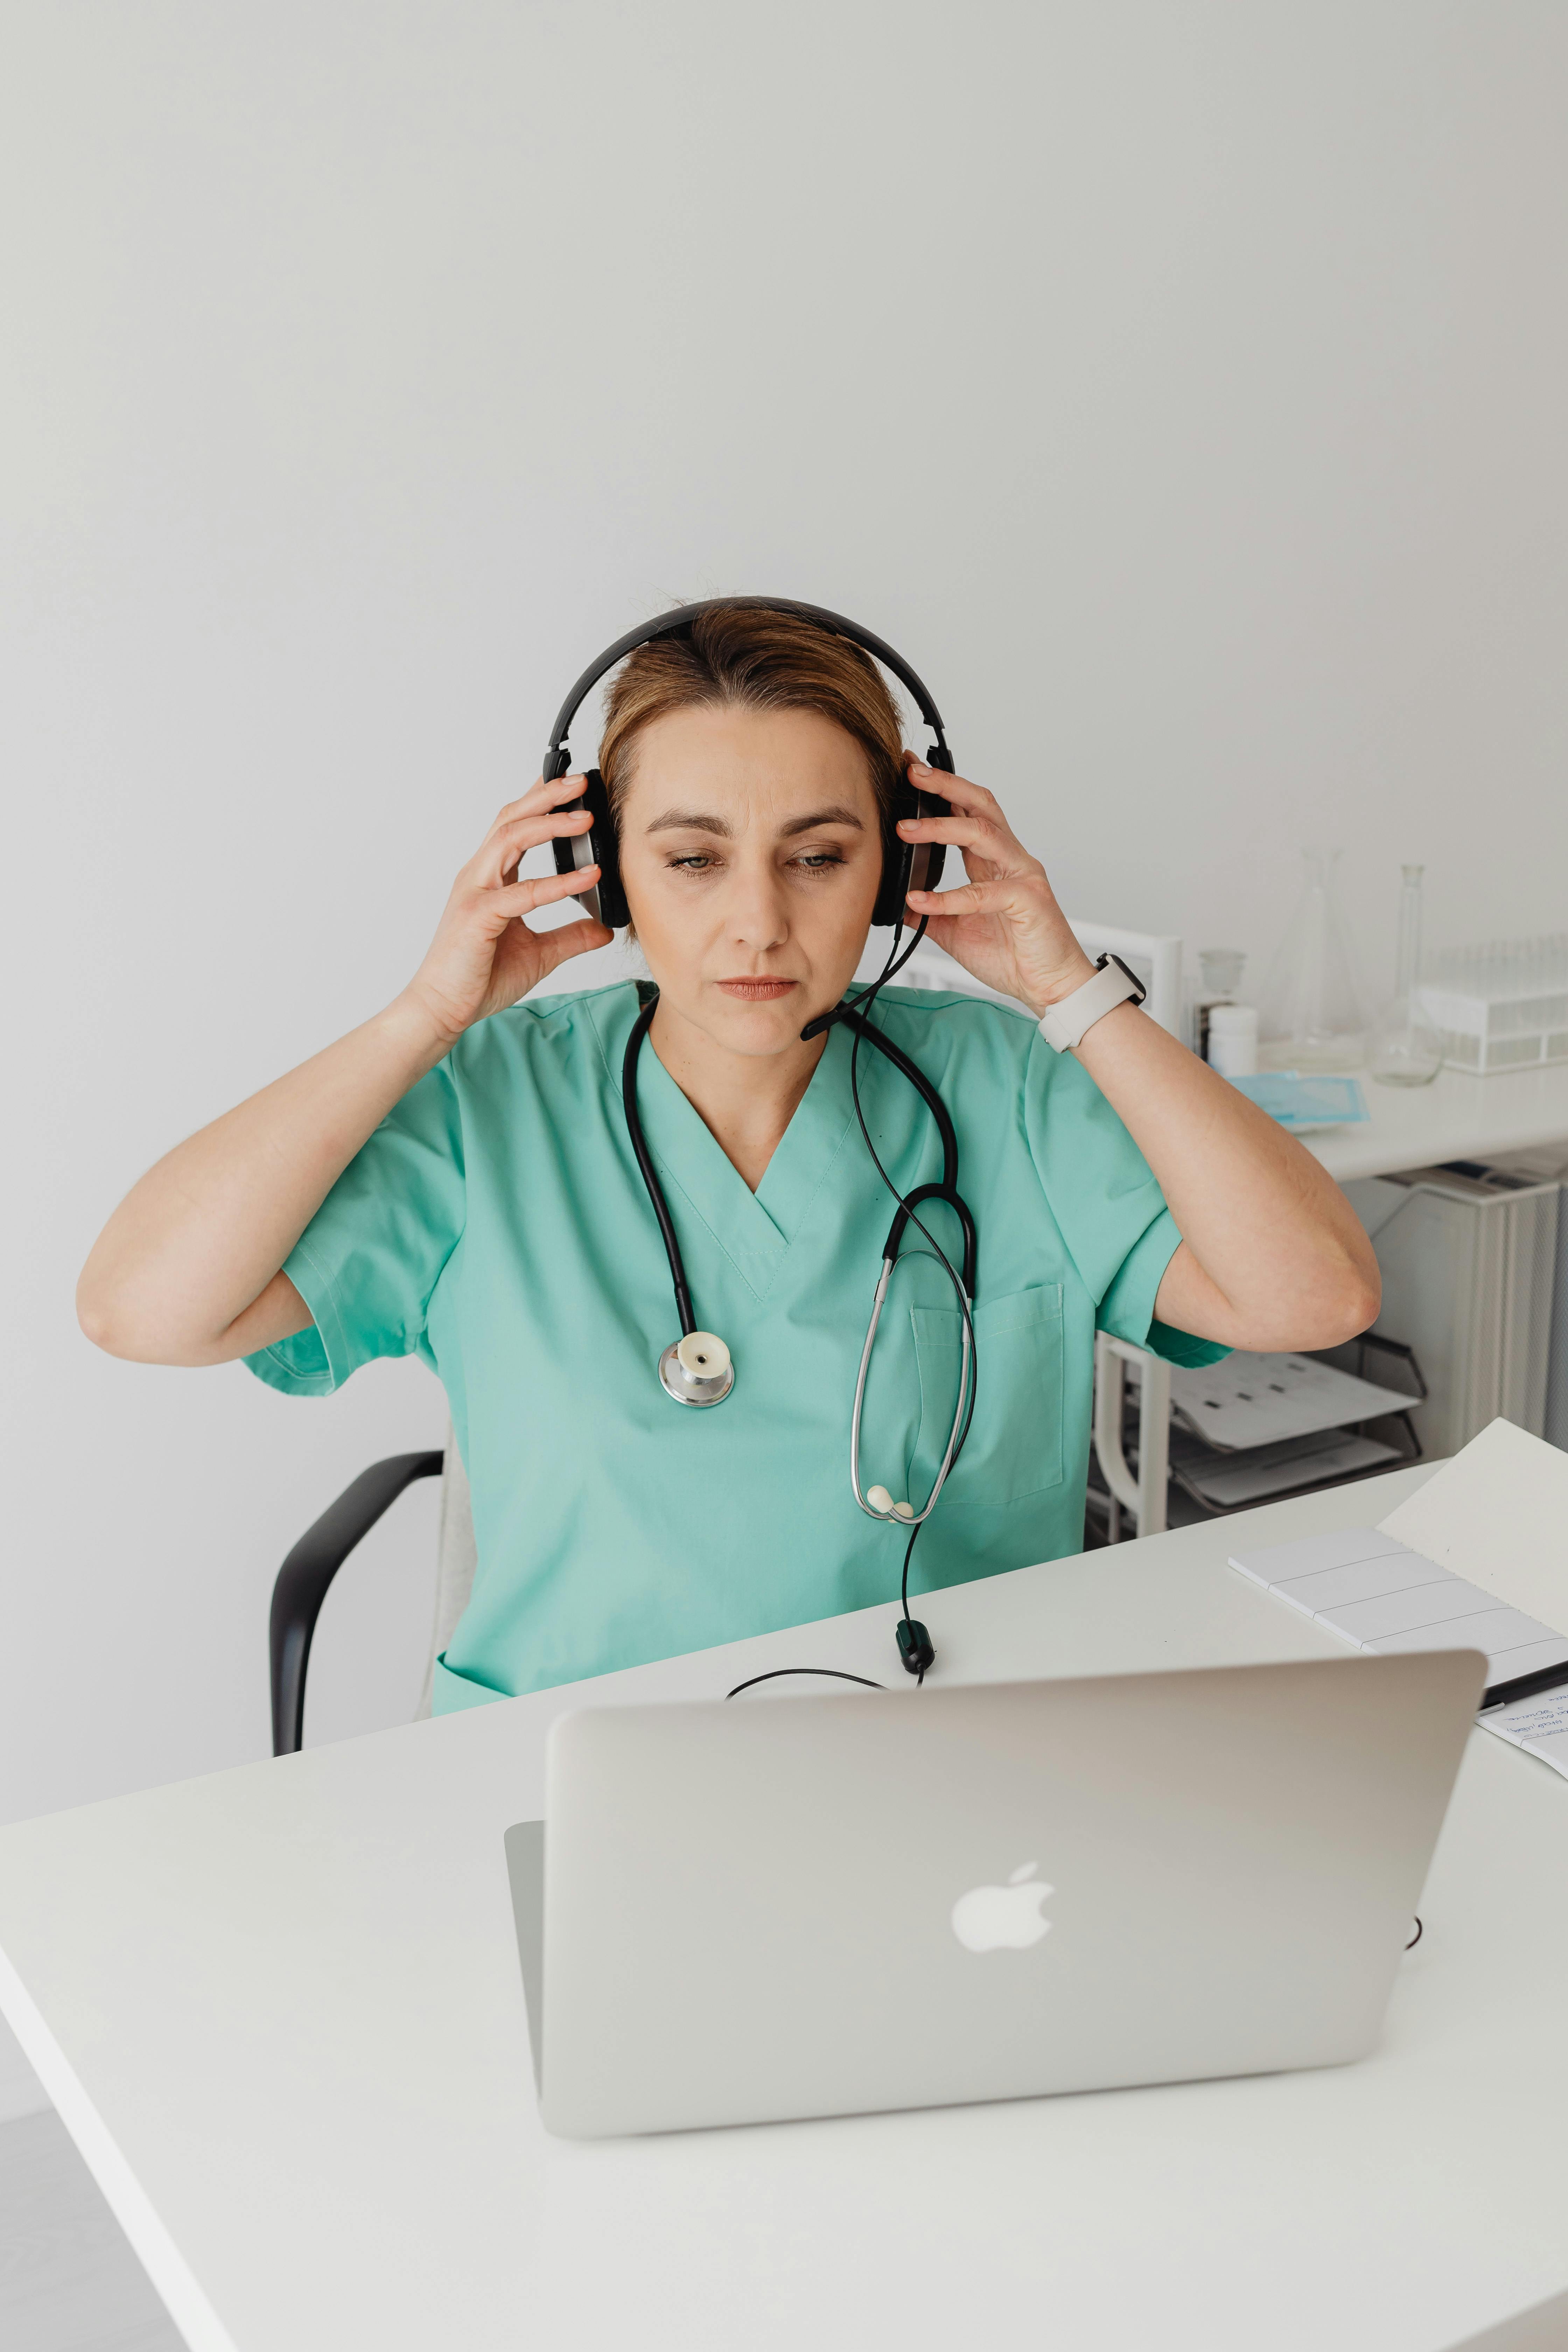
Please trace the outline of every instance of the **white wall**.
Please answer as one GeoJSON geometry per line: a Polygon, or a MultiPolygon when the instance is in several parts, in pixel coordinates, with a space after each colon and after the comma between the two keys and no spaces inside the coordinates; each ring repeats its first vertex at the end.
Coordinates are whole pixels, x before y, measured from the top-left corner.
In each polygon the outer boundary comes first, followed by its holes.
{"type": "MultiPolygon", "coordinates": [[[[440,1439],[443,1402],[417,1367],[380,1366],[329,1404],[284,1402],[245,1375],[134,1370],[93,1355],[70,1316],[75,1270],[117,1194],[169,1142],[386,1000],[416,961],[449,877],[500,802],[526,785],[563,689],[596,646],[668,598],[736,588],[801,594],[865,616],[932,679],[965,770],[995,786],[1079,908],[1262,955],[1293,898],[1299,841],[1345,842],[1347,908],[1368,962],[1385,960],[1398,859],[1427,859],[1436,932],[1450,939],[1564,922],[1565,209],[1568,11],[1548,5],[1172,5],[1172,0],[808,0],[794,8],[372,0],[212,8],[205,0],[11,0],[0,65],[0,238],[4,239],[5,899],[9,1296],[0,1817],[73,1803],[264,1753],[266,1598],[281,1552],[350,1474],[376,1454],[440,1439]]],[[[421,1668],[434,1496],[422,1489],[348,1575],[323,1619],[314,1737],[407,1714],[421,1668]]]]}

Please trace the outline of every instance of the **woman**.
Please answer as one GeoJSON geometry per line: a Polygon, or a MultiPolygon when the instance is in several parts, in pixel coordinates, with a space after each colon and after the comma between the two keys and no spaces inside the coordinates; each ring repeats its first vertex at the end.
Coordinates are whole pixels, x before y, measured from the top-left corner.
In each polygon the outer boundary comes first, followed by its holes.
{"type": "MultiPolygon", "coordinates": [[[[556,967],[612,936],[591,919],[537,933],[526,919],[598,875],[514,878],[528,850],[587,831],[580,775],[540,784],[502,812],[458,879],[420,971],[384,1012],[184,1143],[141,1181],[108,1223],[80,1279],[81,1325],[106,1350],[139,1360],[204,1366],[237,1359],[289,1394],[326,1394],[371,1357],[418,1351],[444,1380],[471,1486],[479,1563],[471,1602],[435,1675],[438,1712],[891,1599],[907,1534],[859,1508],[847,1476],[851,1399],[892,1205],[856,1120],[847,1027],[800,1033],[844,995],[864,949],[882,866],[882,820],[903,772],[952,807],[898,830],[963,852],[964,887],[910,896],[908,912],[973,975],[1043,1015],[1093,977],[1037,861],[1018,844],[991,793],[914,761],[879,671],[859,648],[791,613],[731,604],[632,654],[611,686],[600,762],[615,818],[625,894],[658,992],[636,1097],[684,1254],[700,1324],[728,1338],[738,1377],[721,1407],[679,1410],[654,1373],[674,1326],[668,1260],[626,1133],[620,1072],[639,1003],[632,985],[518,1003],[556,967]]],[[[971,997],[889,988],[872,1016],[944,1097],[979,1239],[973,1323],[979,1376],[971,1430],[915,1551],[912,1585],[928,1590],[1079,1549],[1096,1326],[1188,1363],[1242,1349],[1327,1347],[1365,1328],[1379,1298],[1371,1247],[1344,1199],[1306,1152],[1128,1002],[1058,1053],[1029,1017],[971,997]]],[[[860,1478],[920,1510],[950,1440],[962,1359],[960,1314],[943,1268],[910,1228],[867,1382],[860,1478]]],[[[863,1045],[858,1084],[870,1140],[900,1192],[941,1172],[935,1122],[903,1075],[863,1045]]],[[[951,1211],[923,1210],[930,1239],[958,1255],[951,1211]]]]}

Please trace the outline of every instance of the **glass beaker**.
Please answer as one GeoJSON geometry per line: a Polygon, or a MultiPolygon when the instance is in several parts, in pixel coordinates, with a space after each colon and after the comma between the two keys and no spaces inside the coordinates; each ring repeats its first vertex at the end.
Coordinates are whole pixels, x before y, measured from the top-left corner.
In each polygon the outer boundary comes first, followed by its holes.
{"type": "Polygon", "coordinates": [[[1260,1012],[1261,1066],[1306,1072],[1349,1071],[1363,1066],[1367,1019],[1332,894],[1332,873],[1340,850],[1303,848],[1306,880],[1302,897],[1277,953],[1260,1012]]]}
{"type": "Polygon", "coordinates": [[[1420,990],[1423,909],[1422,865],[1405,865],[1402,871],[1395,961],[1395,992],[1394,1000],[1376,1025],[1369,1061],[1370,1074],[1381,1085],[1413,1087],[1432,1083],[1442,1065],[1443,1052],[1440,1037],[1426,1017],[1420,990]]]}

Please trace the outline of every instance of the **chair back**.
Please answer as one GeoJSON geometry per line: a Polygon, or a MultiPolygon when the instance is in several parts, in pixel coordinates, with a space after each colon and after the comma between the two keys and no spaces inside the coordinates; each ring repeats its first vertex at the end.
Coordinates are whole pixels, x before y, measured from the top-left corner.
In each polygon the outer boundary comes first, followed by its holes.
{"type": "Polygon", "coordinates": [[[445,1447],[437,1550],[437,1566],[432,1643],[416,1719],[428,1718],[432,1710],[435,1659],[446,1649],[471,1594],[477,1561],[469,1484],[450,1424],[445,1447]]]}

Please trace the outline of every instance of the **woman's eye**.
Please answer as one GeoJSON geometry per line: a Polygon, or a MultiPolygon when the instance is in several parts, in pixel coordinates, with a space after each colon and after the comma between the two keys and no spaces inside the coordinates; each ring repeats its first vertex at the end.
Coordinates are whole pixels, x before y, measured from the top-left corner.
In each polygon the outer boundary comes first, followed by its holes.
{"type": "Polygon", "coordinates": [[[682,870],[698,871],[706,869],[712,862],[709,855],[702,853],[692,853],[685,856],[674,857],[668,861],[671,870],[682,870]]]}
{"type": "Polygon", "coordinates": [[[841,855],[836,851],[828,850],[804,854],[796,862],[808,870],[820,871],[844,863],[841,855]]]}

